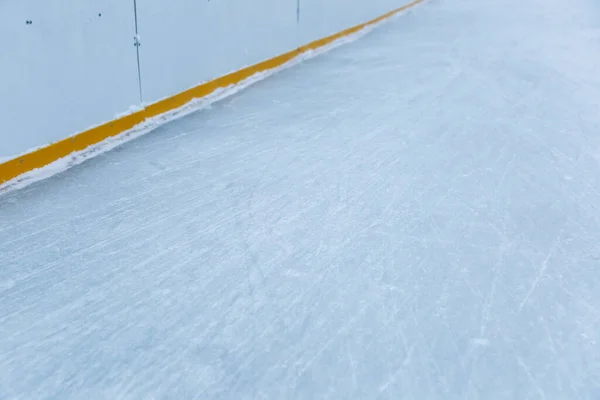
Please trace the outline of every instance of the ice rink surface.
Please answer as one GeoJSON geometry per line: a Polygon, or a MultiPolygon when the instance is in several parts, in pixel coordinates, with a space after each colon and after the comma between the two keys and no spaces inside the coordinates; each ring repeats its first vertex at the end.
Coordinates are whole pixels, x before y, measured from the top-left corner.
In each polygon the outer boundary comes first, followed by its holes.
{"type": "Polygon", "coordinates": [[[600,399],[600,4],[595,0],[432,0],[351,44],[287,70],[207,109],[190,115],[50,179],[0,197],[0,399],[500,399],[600,399]]]}

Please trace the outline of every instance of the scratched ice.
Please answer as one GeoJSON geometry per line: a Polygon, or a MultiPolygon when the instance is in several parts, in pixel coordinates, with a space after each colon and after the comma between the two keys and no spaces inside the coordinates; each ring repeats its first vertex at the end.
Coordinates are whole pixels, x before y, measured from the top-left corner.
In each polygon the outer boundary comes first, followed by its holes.
{"type": "Polygon", "coordinates": [[[594,0],[433,0],[360,40],[283,72],[206,110],[190,115],[53,178],[0,197],[0,399],[150,399],[599,399],[600,391],[600,3],[594,0]]]}

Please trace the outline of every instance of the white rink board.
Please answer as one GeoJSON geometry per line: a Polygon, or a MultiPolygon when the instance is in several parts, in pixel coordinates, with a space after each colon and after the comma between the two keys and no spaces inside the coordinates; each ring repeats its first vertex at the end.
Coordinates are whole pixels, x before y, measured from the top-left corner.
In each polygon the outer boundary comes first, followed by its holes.
{"type": "Polygon", "coordinates": [[[135,49],[133,45],[134,27],[133,2],[120,0],[72,1],[58,0],[52,1],[10,0],[0,2],[0,118],[2,126],[0,130],[0,159],[13,157],[62,139],[95,125],[109,121],[139,102],[137,71],[135,49]]]}
{"type": "Polygon", "coordinates": [[[210,1],[181,0],[175,8],[172,1],[156,0],[151,2],[145,1],[138,4],[139,31],[142,45],[141,50],[142,80],[144,87],[144,103],[150,103],[194,87],[200,84],[290,51],[297,47],[296,0],[261,0],[250,2],[246,0],[210,1]]]}
{"type": "MultiPolygon", "coordinates": [[[[135,31],[133,1],[109,0],[70,2],[62,0],[53,3],[25,0],[0,3],[0,48],[2,52],[0,96],[0,117],[3,127],[0,133],[0,160],[8,159],[60,140],[113,119],[132,108],[140,106],[140,99],[135,48],[133,42],[135,31]]],[[[169,97],[208,81],[293,50],[299,46],[365,22],[408,3],[410,1],[377,0],[350,8],[338,1],[301,0],[298,21],[297,0],[261,0],[253,3],[237,0],[227,2],[182,0],[176,7],[166,0],[138,1],[143,103],[148,104],[169,97]]]]}

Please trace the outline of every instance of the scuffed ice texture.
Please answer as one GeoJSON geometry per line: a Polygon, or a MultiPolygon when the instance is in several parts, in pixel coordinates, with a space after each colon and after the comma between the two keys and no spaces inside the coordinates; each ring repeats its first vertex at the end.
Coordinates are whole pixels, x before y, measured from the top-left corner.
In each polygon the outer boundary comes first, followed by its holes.
{"type": "Polygon", "coordinates": [[[487,399],[600,399],[600,48],[600,7],[595,0],[502,0],[434,0],[356,42],[281,73],[213,107],[184,118],[52,178],[0,197],[0,399],[487,399]]]}

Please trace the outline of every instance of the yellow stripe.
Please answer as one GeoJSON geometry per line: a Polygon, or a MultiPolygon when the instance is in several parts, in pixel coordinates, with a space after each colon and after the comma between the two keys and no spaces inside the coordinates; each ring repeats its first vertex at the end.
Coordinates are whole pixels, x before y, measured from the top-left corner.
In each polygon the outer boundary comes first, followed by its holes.
{"type": "Polygon", "coordinates": [[[297,49],[200,85],[148,106],[142,110],[118,119],[109,122],[34,151],[12,160],[0,164],[0,185],[23,174],[48,165],[75,152],[80,151],[131,129],[147,119],[176,109],[183,106],[194,99],[205,97],[218,89],[237,84],[254,75],[280,66],[293,59],[303,52],[320,48],[336,40],[354,33],[364,28],[379,22],[424,1],[425,0],[417,0],[409,4],[394,10],[370,21],[345,30],[302,46],[297,49]]]}
{"type": "Polygon", "coordinates": [[[352,27],[340,32],[325,38],[319,39],[306,45],[302,46],[298,49],[301,53],[308,50],[312,50],[317,49],[326,45],[336,40],[346,36],[350,35],[359,31],[371,25],[375,24],[384,20],[398,13],[415,6],[426,0],[417,0],[404,6],[397,9],[391,11],[383,15],[365,23],[352,27]]]}

